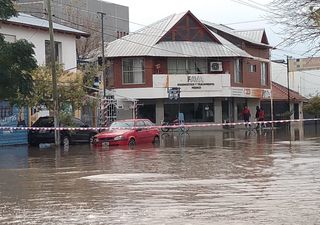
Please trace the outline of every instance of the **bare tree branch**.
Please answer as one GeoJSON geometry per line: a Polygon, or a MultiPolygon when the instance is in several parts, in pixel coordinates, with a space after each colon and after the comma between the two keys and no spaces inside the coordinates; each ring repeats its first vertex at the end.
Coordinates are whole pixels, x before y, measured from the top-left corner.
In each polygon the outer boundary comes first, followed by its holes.
{"type": "Polygon", "coordinates": [[[269,5],[269,7],[273,13],[270,17],[271,21],[275,24],[280,25],[284,29],[279,33],[285,37],[284,41],[277,45],[292,46],[299,44],[306,44],[305,53],[317,54],[320,50],[320,0],[273,0],[269,5]]]}

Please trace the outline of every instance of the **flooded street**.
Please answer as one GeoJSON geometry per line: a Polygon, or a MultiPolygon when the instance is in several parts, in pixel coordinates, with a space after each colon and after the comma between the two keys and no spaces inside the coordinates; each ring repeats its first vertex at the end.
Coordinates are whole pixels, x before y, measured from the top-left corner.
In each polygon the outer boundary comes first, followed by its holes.
{"type": "Polygon", "coordinates": [[[162,135],[160,147],[148,146],[138,146],[134,149],[118,148],[94,148],[88,145],[76,145],[66,149],[55,150],[54,148],[2,147],[0,151],[0,224],[156,224],[241,224],[320,224],[320,131],[313,126],[308,126],[303,129],[294,129],[290,132],[286,129],[257,131],[235,130],[213,131],[191,131],[187,134],[182,134],[169,132],[162,135]]]}

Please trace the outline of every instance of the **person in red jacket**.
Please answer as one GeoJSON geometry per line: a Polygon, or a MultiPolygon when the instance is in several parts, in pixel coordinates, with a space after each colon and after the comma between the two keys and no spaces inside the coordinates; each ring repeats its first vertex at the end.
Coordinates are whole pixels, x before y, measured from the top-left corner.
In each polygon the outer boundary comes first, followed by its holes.
{"type": "MultiPolygon", "coordinates": [[[[242,114],[245,124],[246,122],[245,127],[247,127],[247,123],[250,122],[251,113],[249,108],[246,106],[245,106],[241,114],[242,114]]],[[[249,127],[251,127],[251,124],[249,124],[249,127]]]]}

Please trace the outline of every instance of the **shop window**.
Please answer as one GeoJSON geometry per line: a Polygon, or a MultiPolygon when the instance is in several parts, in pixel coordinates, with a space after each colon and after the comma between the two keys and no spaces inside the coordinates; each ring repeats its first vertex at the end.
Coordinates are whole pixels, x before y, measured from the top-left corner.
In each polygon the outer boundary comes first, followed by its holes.
{"type": "Polygon", "coordinates": [[[146,82],[145,81],[144,60],[140,58],[127,58],[122,60],[122,78],[123,84],[143,84],[146,82]]]}
{"type": "MultiPolygon", "coordinates": [[[[191,122],[214,122],[214,104],[212,103],[181,103],[180,106],[180,112],[183,113],[184,117],[186,123],[191,122]]],[[[179,108],[178,104],[165,104],[164,107],[164,120],[167,121],[172,121],[177,118],[178,114],[178,110],[179,108]]]]}

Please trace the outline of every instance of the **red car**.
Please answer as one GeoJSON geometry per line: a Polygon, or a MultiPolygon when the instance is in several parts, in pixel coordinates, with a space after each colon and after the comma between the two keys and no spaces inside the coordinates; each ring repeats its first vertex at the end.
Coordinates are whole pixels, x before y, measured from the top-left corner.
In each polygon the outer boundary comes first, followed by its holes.
{"type": "Polygon", "coordinates": [[[125,145],[129,145],[131,146],[136,144],[147,143],[151,143],[158,144],[160,141],[160,132],[158,128],[154,127],[155,126],[150,120],[146,119],[128,119],[126,120],[121,120],[113,122],[110,126],[108,130],[102,132],[95,135],[93,138],[92,144],[98,146],[108,146],[125,145]]]}

